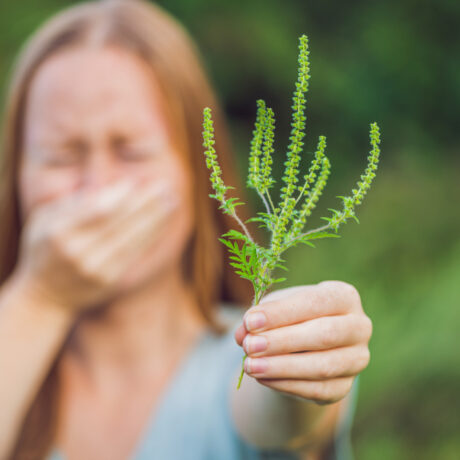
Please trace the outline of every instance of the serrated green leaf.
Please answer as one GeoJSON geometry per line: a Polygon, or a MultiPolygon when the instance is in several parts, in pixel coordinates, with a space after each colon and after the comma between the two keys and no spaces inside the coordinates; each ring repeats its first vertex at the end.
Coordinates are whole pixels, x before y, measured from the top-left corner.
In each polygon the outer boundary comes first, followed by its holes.
{"type": "Polygon", "coordinates": [[[302,243],[312,247],[315,248],[317,247],[311,242],[307,240],[301,239],[297,240],[302,243]]]}
{"type": "Polygon", "coordinates": [[[232,243],[222,238],[218,238],[219,241],[229,248],[232,248],[232,243]]]}
{"type": "Polygon", "coordinates": [[[275,264],[275,267],[279,268],[286,271],[289,271],[286,267],[280,264],[275,264]]]}
{"type": "Polygon", "coordinates": [[[244,241],[248,241],[248,237],[237,230],[231,229],[226,233],[221,236],[226,236],[230,238],[231,239],[235,239],[244,241]]]}
{"type": "Polygon", "coordinates": [[[333,234],[326,232],[317,232],[319,233],[314,233],[306,235],[304,238],[308,240],[314,239],[327,238],[331,238],[329,237],[335,238],[339,238],[342,236],[334,234],[333,234]]]}
{"type": "Polygon", "coordinates": [[[336,210],[332,208],[328,208],[329,212],[330,211],[335,215],[340,214],[340,211],[336,210]]]}
{"type": "Polygon", "coordinates": [[[240,263],[230,263],[230,265],[236,268],[240,269],[244,268],[244,265],[240,263]]]}
{"type": "Polygon", "coordinates": [[[260,217],[255,217],[251,218],[245,221],[245,223],[254,222],[264,222],[265,224],[266,220],[267,219],[260,217]]]}
{"type": "Polygon", "coordinates": [[[231,198],[227,200],[226,201],[227,205],[233,205],[235,207],[240,205],[244,205],[246,203],[240,202],[238,202],[239,198],[231,198]]]}
{"type": "Polygon", "coordinates": [[[286,281],[287,278],[280,278],[272,280],[273,283],[277,283],[286,281]]]}
{"type": "Polygon", "coordinates": [[[254,276],[249,275],[245,273],[243,273],[239,271],[235,271],[235,273],[239,275],[242,278],[247,279],[251,281],[254,279],[254,276]]]}

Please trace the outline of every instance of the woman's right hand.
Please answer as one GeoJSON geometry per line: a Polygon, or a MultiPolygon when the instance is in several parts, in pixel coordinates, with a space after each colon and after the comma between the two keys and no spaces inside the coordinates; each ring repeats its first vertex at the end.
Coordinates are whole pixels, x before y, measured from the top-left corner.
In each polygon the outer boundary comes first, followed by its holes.
{"type": "Polygon", "coordinates": [[[32,212],[26,222],[21,235],[20,252],[14,276],[45,303],[66,309],[72,315],[105,301],[116,294],[117,283],[138,254],[152,242],[170,212],[176,204],[170,188],[164,181],[144,186],[137,186],[125,180],[96,191],[81,191],[40,206],[32,212]]]}

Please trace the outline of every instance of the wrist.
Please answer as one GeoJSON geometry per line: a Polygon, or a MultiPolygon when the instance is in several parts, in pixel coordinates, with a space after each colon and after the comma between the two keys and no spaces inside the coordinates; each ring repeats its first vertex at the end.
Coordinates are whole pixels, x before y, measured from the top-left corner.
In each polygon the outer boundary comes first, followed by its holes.
{"type": "Polygon", "coordinates": [[[321,448],[333,437],[337,420],[342,402],[338,402],[324,405],[300,397],[296,397],[289,395],[284,395],[293,402],[293,415],[296,421],[295,428],[293,435],[285,447],[291,450],[301,452],[305,450],[310,451],[321,448]]]}
{"type": "Polygon", "coordinates": [[[69,329],[75,319],[74,309],[50,295],[37,285],[34,281],[19,273],[14,273],[5,283],[5,287],[8,293],[15,299],[13,308],[21,309],[36,315],[39,320],[47,319],[60,326],[69,329]]]}

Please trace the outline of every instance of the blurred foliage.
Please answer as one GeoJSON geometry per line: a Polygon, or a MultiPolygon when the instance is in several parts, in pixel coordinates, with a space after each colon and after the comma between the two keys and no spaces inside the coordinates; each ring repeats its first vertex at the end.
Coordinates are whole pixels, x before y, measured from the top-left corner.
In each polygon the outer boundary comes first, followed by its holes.
{"type": "MultiPolygon", "coordinates": [[[[360,291],[364,308],[374,322],[370,366],[361,374],[359,398],[352,441],[357,459],[457,459],[460,451],[460,422],[458,328],[460,321],[460,202],[458,115],[460,103],[460,37],[458,31],[460,4],[457,0],[349,1],[253,0],[249,1],[165,0],[158,1],[188,29],[202,53],[210,77],[227,112],[241,173],[246,178],[247,158],[258,98],[263,98],[275,111],[276,121],[274,173],[279,178],[288,142],[292,97],[296,75],[297,39],[303,32],[310,37],[312,75],[307,101],[306,167],[312,155],[318,135],[326,134],[333,173],[310,225],[317,225],[327,208],[338,204],[336,195],[348,193],[363,170],[368,149],[368,125],[377,120],[382,130],[382,160],[372,189],[357,213],[361,223],[349,223],[340,232],[342,239],[319,242],[317,249],[304,248],[287,254],[290,269],[289,284],[311,284],[326,279],[340,279],[354,284],[360,291]]],[[[61,0],[4,0],[0,4],[0,85],[2,89],[12,60],[27,36],[50,14],[72,2],[61,0]]],[[[256,196],[249,195],[252,204],[259,206],[256,196]]]]}

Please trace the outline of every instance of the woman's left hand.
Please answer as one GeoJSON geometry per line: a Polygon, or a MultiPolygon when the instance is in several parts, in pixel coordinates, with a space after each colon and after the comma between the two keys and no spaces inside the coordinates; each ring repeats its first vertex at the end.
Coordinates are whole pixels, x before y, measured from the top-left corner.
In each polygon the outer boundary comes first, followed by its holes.
{"type": "Polygon", "coordinates": [[[235,339],[239,345],[243,347],[248,356],[245,360],[245,372],[256,379],[261,384],[282,392],[311,400],[319,404],[327,404],[337,402],[347,395],[357,374],[367,366],[370,358],[368,345],[372,332],[372,322],[363,310],[359,294],[352,285],[339,281],[325,281],[315,285],[299,286],[276,291],[266,296],[259,304],[252,307],[245,313],[242,325],[235,331],[235,339]],[[265,319],[264,325],[257,326],[257,318],[265,319]]]}

